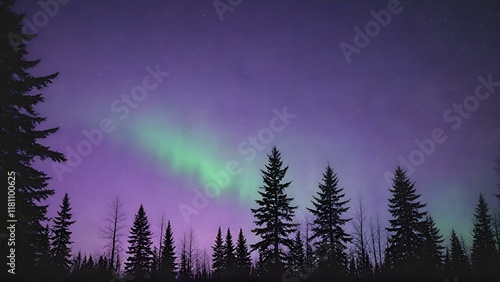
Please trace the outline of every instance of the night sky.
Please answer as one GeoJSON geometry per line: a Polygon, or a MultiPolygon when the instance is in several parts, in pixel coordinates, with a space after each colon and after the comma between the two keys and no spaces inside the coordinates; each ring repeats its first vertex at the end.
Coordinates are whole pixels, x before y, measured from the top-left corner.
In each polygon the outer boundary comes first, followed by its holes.
{"type": "Polygon", "coordinates": [[[290,166],[286,179],[293,181],[288,191],[299,208],[295,218],[302,223],[327,163],[331,164],[351,201],[350,216],[354,213],[355,201],[361,192],[371,217],[379,216],[387,226],[389,187],[386,177],[402,162],[443,234],[447,236],[453,227],[470,242],[473,216],[479,193],[483,193],[490,206],[498,210],[498,202],[492,197],[500,180],[494,169],[494,160],[500,157],[500,35],[500,6],[493,1],[331,1],[159,1],[59,1],[58,10],[45,10],[35,1],[19,1],[15,11],[25,12],[37,37],[28,44],[29,57],[43,59],[33,74],[44,75],[58,71],[60,75],[43,93],[46,99],[37,109],[47,120],[43,127],[60,126],[60,131],[42,142],[69,156],[69,162],[55,167],[50,161],[36,164],[51,176],[50,187],[57,192],[48,202],[50,216],[55,216],[65,192],[69,194],[73,215],[73,250],[88,253],[100,252],[104,243],[100,237],[107,208],[117,194],[122,198],[127,216],[127,235],[139,205],[143,204],[156,236],[161,213],[172,223],[177,244],[187,228],[193,227],[200,248],[210,249],[218,228],[243,229],[250,243],[254,243],[252,214],[261,180],[260,171],[267,162],[267,155],[275,144],[281,152],[284,164],[290,166]]]}

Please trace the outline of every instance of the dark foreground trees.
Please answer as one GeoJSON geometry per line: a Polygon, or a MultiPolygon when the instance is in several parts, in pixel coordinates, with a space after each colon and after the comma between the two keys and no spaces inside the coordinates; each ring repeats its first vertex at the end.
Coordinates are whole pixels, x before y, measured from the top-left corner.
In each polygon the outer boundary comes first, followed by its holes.
{"type": "Polygon", "coordinates": [[[262,279],[278,279],[283,273],[287,255],[285,251],[293,246],[293,241],[289,235],[296,231],[297,224],[292,223],[296,207],[291,204],[293,198],[288,197],[285,190],[290,186],[291,182],[284,181],[288,166],[283,168],[283,163],[281,159],[281,155],[277,148],[273,147],[272,151],[268,156],[268,163],[265,167],[265,170],[261,170],[264,185],[259,190],[260,199],[256,200],[258,208],[251,210],[255,218],[254,222],[257,227],[251,230],[256,235],[260,237],[260,240],[251,246],[253,250],[259,250],[261,265],[265,268],[261,270],[263,276],[262,279]]]}
{"type": "Polygon", "coordinates": [[[163,244],[161,251],[161,257],[159,271],[159,277],[155,277],[161,281],[174,281],[176,277],[177,265],[177,260],[175,252],[175,247],[173,233],[170,221],[168,221],[163,244]]]}
{"type": "Polygon", "coordinates": [[[142,204],[135,216],[133,225],[131,229],[128,242],[129,246],[127,253],[129,256],[125,264],[125,273],[136,278],[150,278],[151,262],[152,264],[153,253],[151,249],[152,241],[151,242],[152,233],[150,230],[150,225],[142,204]]]}
{"type": "Polygon", "coordinates": [[[423,245],[425,238],[422,232],[425,227],[424,217],[426,213],[420,210],[426,206],[419,201],[420,195],[417,194],[414,185],[406,175],[406,172],[399,166],[394,175],[392,188],[390,190],[392,197],[389,201],[389,211],[393,218],[389,220],[390,226],[387,230],[391,233],[388,242],[389,246],[386,250],[386,258],[385,265],[386,271],[391,279],[411,280],[420,275],[419,271],[420,267],[419,253],[423,245]]]}
{"type": "Polygon", "coordinates": [[[480,193],[478,204],[475,211],[474,227],[473,232],[473,240],[471,260],[474,277],[484,280],[491,279],[498,274],[498,270],[500,263],[496,249],[495,241],[493,233],[491,217],[487,203],[480,193]]]}
{"type": "Polygon", "coordinates": [[[345,224],[351,219],[343,217],[348,209],[347,204],[349,200],[345,199],[345,194],[340,186],[339,188],[337,176],[329,164],[323,175],[323,182],[319,184],[319,190],[316,197],[314,195],[312,203],[314,208],[307,208],[314,217],[312,232],[312,238],[317,240],[315,244],[317,256],[321,258],[318,264],[318,277],[330,277],[334,279],[344,279],[347,274],[347,264],[348,264],[346,251],[347,247],[346,244],[351,242],[352,238],[345,230],[345,224]]]}
{"type": "MultiPolygon", "coordinates": [[[[43,202],[55,192],[48,188],[49,177],[43,172],[32,167],[35,160],[49,160],[62,163],[65,159],[63,155],[41,144],[42,140],[57,132],[58,128],[40,129],[46,118],[40,116],[34,108],[45,100],[40,91],[45,88],[59,75],[55,73],[45,76],[31,76],[30,71],[39,64],[40,60],[27,60],[28,53],[25,43],[34,37],[22,33],[24,15],[18,14],[12,11],[14,0],[2,0],[0,4],[0,117],[2,123],[0,130],[0,172],[5,179],[15,189],[16,212],[13,217],[17,219],[16,228],[16,277],[25,280],[32,280],[37,274],[36,266],[37,242],[44,236],[47,206],[43,202]]],[[[5,267],[7,263],[8,250],[7,241],[1,240],[0,263],[5,267]]],[[[3,225],[7,221],[7,212],[2,212],[1,219],[3,225]]],[[[2,271],[0,278],[8,278],[10,274],[6,271],[2,271]]]]}
{"type": "Polygon", "coordinates": [[[252,265],[251,260],[250,252],[249,252],[245,236],[244,235],[242,229],[240,229],[238,235],[236,246],[235,261],[236,259],[236,270],[238,274],[244,277],[249,277],[252,265]]]}
{"type": "Polygon", "coordinates": [[[62,279],[68,277],[72,266],[70,245],[72,244],[71,237],[72,232],[68,228],[76,221],[71,221],[72,217],[68,194],[65,194],[56,218],[54,220],[54,226],[52,231],[51,244],[51,262],[53,266],[53,270],[59,279],[62,279]]]}
{"type": "Polygon", "coordinates": [[[122,238],[125,234],[124,233],[125,226],[124,224],[125,218],[125,214],[123,210],[123,205],[121,200],[117,195],[113,200],[109,208],[108,213],[105,218],[106,224],[101,231],[103,236],[106,241],[105,247],[109,254],[108,256],[109,260],[110,270],[111,274],[116,275],[119,271],[119,264],[117,264],[117,259],[118,255],[122,250],[122,238]]]}

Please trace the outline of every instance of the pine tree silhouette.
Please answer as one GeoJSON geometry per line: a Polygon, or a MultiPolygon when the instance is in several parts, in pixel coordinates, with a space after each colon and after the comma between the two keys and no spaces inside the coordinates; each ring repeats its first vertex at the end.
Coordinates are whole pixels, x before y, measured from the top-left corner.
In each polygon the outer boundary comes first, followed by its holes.
{"type": "Polygon", "coordinates": [[[236,272],[236,265],[235,248],[233,242],[232,235],[229,228],[228,229],[226,235],[224,247],[224,271],[223,278],[226,280],[231,280],[236,278],[237,277],[236,272]]]}
{"type": "MultiPolygon", "coordinates": [[[[57,77],[58,73],[54,73],[46,76],[34,76],[29,72],[39,64],[41,60],[29,60],[26,45],[35,36],[22,33],[25,15],[16,13],[12,9],[16,2],[12,0],[4,0],[0,6],[0,118],[2,125],[0,129],[0,173],[15,189],[16,210],[11,219],[17,219],[16,226],[16,278],[22,280],[29,280],[38,279],[35,269],[38,237],[43,237],[45,230],[42,223],[49,219],[46,217],[47,207],[43,202],[55,193],[47,187],[49,178],[44,172],[33,168],[33,163],[38,160],[50,160],[54,162],[61,162],[66,161],[64,155],[51,149],[47,146],[41,144],[41,140],[45,139],[58,131],[58,128],[40,129],[46,118],[40,116],[34,109],[45,100],[40,91],[45,88],[57,77]]],[[[2,240],[0,250],[0,263],[5,266],[9,248],[6,240],[2,240]]],[[[0,218],[3,225],[7,222],[7,212],[2,212],[0,218]]],[[[7,278],[10,274],[6,271],[1,271],[0,279],[7,278]]]]}
{"type": "Polygon", "coordinates": [[[52,264],[53,264],[55,273],[59,279],[69,276],[72,264],[71,259],[71,251],[70,246],[73,242],[71,240],[71,236],[72,232],[68,229],[76,221],[71,221],[72,217],[68,194],[66,193],[60,206],[60,211],[58,211],[57,216],[54,220],[54,226],[52,230],[51,244],[52,264]]]}
{"type": "Polygon", "coordinates": [[[281,155],[277,148],[273,147],[272,151],[268,156],[268,164],[265,166],[266,170],[261,170],[264,185],[260,189],[259,193],[261,199],[256,200],[259,207],[251,210],[255,218],[254,223],[258,226],[251,231],[261,239],[256,243],[251,245],[251,249],[261,251],[261,259],[266,260],[262,262],[266,265],[271,279],[276,279],[284,273],[284,263],[286,259],[285,249],[289,249],[293,245],[293,241],[288,236],[295,231],[298,224],[292,223],[296,207],[291,205],[293,198],[287,197],[285,191],[292,182],[283,182],[283,181],[289,166],[282,168],[283,164],[281,160],[281,155]]]}
{"type": "Polygon", "coordinates": [[[305,256],[304,243],[302,239],[300,230],[297,230],[293,243],[293,245],[289,252],[288,265],[288,270],[292,276],[297,277],[301,277],[305,263],[305,256]]]}
{"type": "Polygon", "coordinates": [[[212,254],[212,273],[213,278],[217,281],[222,279],[223,278],[225,262],[225,249],[224,242],[222,236],[221,228],[219,226],[218,231],[216,237],[214,246],[212,246],[213,253],[212,254]]]}
{"type": "Polygon", "coordinates": [[[452,229],[450,237],[450,253],[448,270],[450,279],[456,277],[464,277],[469,272],[470,268],[470,264],[466,255],[464,246],[461,243],[454,229],[452,229]]]}
{"type": "Polygon", "coordinates": [[[35,255],[35,267],[37,275],[40,279],[45,280],[49,280],[49,277],[51,277],[53,269],[51,250],[50,241],[50,229],[47,224],[43,229],[43,230],[37,238],[38,242],[36,242],[35,247],[36,252],[35,255]]]}
{"type": "Polygon", "coordinates": [[[148,279],[150,275],[153,253],[151,249],[152,242],[151,239],[152,234],[150,230],[150,225],[142,204],[135,217],[130,233],[128,242],[129,246],[127,253],[129,256],[125,264],[125,273],[139,279],[148,279]]]}
{"type": "Polygon", "coordinates": [[[251,259],[246,240],[243,233],[242,229],[240,229],[238,235],[236,247],[236,252],[235,256],[237,273],[242,280],[245,280],[249,278],[251,269],[251,259]]]}
{"type": "Polygon", "coordinates": [[[160,281],[175,281],[177,267],[174,241],[172,228],[171,227],[170,221],[168,221],[166,230],[163,244],[160,266],[160,276],[159,274],[160,281]]]}
{"type": "Polygon", "coordinates": [[[390,189],[392,197],[389,201],[389,211],[393,217],[389,221],[391,227],[386,229],[391,233],[388,240],[389,245],[386,251],[386,267],[393,279],[413,279],[419,276],[419,253],[424,241],[424,237],[422,233],[425,224],[424,217],[427,213],[419,211],[426,206],[419,201],[420,195],[416,194],[414,183],[410,182],[402,168],[398,167],[394,176],[392,189],[390,189]]]}
{"type": "Polygon", "coordinates": [[[498,260],[496,255],[494,238],[492,228],[491,217],[488,206],[482,195],[480,193],[478,204],[475,210],[475,216],[473,232],[473,243],[471,256],[472,268],[474,273],[474,277],[484,279],[492,279],[497,276],[498,260]]]}
{"type": "Polygon", "coordinates": [[[444,276],[444,267],[443,263],[444,259],[444,255],[443,252],[444,248],[442,245],[444,239],[442,239],[443,236],[439,234],[439,230],[436,225],[432,217],[428,215],[425,221],[424,228],[422,231],[424,239],[421,251],[420,263],[422,275],[426,277],[426,280],[432,281],[437,280],[443,280],[444,276]]]}
{"type": "Polygon", "coordinates": [[[318,239],[315,244],[319,258],[318,272],[321,277],[331,277],[334,279],[342,279],[347,275],[348,261],[346,251],[346,244],[352,241],[351,236],[345,232],[344,228],[345,224],[351,220],[350,218],[343,218],[343,214],[350,208],[346,206],[349,200],[344,200],[345,196],[343,192],[343,188],[338,187],[338,179],[330,165],[327,165],[325,172],[323,174],[323,183],[319,183],[319,190],[316,197],[314,195],[312,203],[315,208],[308,208],[309,212],[314,216],[312,232],[312,239],[318,239]]]}

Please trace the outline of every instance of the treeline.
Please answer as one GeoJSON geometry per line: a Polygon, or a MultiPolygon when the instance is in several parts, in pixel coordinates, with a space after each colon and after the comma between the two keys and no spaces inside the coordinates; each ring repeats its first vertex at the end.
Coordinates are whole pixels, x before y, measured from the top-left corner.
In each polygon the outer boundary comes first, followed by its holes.
{"type": "Polygon", "coordinates": [[[288,167],[283,165],[279,151],[273,147],[266,165],[262,171],[263,184],[254,208],[250,211],[254,217],[254,228],[250,231],[260,239],[249,245],[241,228],[234,239],[232,230],[214,229],[215,238],[210,252],[198,250],[194,233],[191,229],[176,242],[169,222],[162,224],[158,246],[153,246],[150,224],[144,208],[140,205],[124,244],[124,219],[118,198],[113,203],[107,225],[102,231],[108,244],[104,253],[91,255],[71,252],[71,227],[74,223],[69,196],[65,195],[55,218],[51,221],[47,216],[47,205],[43,203],[55,192],[48,187],[49,178],[45,172],[32,168],[36,160],[65,161],[64,155],[42,144],[42,140],[57,132],[59,128],[39,129],[44,120],[34,109],[45,99],[39,92],[46,87],[57,77],[57,73],[38,77],[30,74],[30,70],[38,65],[40,61],[27,59],[26,43],[34,36],[22,33],[24,15],[13,12],[14,0],[0,0],[0,121],[0,169],[3,177],[12,176],[8,184],[15,188],[15,208],[1,214],[1,221],[16,220],[1,232],[0,264],[7,268],[0,275],[1,281],[115,281],[119,280],[144,281],[390,281],[500,281],[500,227],[498,213],[492,212],[481,194],[474,214],[472,247],[470,251],[459,235],[452,230],[449,243],[446,247],[441,233],[404,170],[399,168],[395,171],[388,206],[391,217],[385,229],[380,222],[369,225],[361,199],[356,206],[356,216],[352,219],[346,217],[350,201],[338,184],[338,177],[331,167],[327,165],[322,179],[308,209],[312,218],[300,227],[295,220],[296,207],[286,192],[291,183],[285,181],[288,167]],[[355,227],[350,235],[346,230],[347,223],[355,227]],[[387,240],[382,240],[382,234],[388,232],[387,240]],[[257,259],[250,259],[253,251],[257,259]]]}
{"type": "Polygon", "coordinates": [[[500,223],[480,193],[474,216],[472,247],[470,253],[462,238],[452,229],[450,236],[450,243],[445,246],[443,236],[429,213],[424,210],[426,205],[419,200],[420,196],[402,168],[398,167],[394,174],[388,206],[391,217],[385,230],[389,233],[386,240],[382,240],[382,226],[368,221],[362,198],[358,199],[354,218],[345,218],[350,200],[345,197],[344,189],[339,187],[339,179],[329,164],[308,209],[312,218],[301,227],[294,220],[294,213],[298,206],[292,206],[293,198],[288,197],[286,191],[291,183],[284,181],[288,167],[284,167],[278,149],[274,147],[268,157],[268,163],[262,171],[263,185],[260,189],[255,209],[250,209],[254,217],[255,228],[250,231],[260,239],[253,244],[248,244],[242,229],[238,230],[236,239],[230,229],[223,231],[218,227],[211,252],[197,248],[194,231],[190,228],[176,244],[170,222],[162,216],[158,246],[152,242],[153,236],[145,209],[142,204],[135,215],[133,224],[128,233],[126,259],[122,262],[120,255],[122,249],[123,225],[124,220],[120,201],[117,197],[111,206],[106,228],[102,230],[107,237],[106,252],[95,256],[78,253],[71,256],[71,227],[73,223],[69,198],[66,193],[51,227],[46,226],[38,243],[38,249],[45,251],[36,260],[38,277],[48,281],[108,281],[120,279],[124,281],[281,281],[285,282],[314,281],[447,281],[500,281],[500,223]],[[346,233],[346,226],[349,222],[354,228],[351,234],[346,233]],[[259,256],[252,262],[251,254],[254,250],[259,256]]]}

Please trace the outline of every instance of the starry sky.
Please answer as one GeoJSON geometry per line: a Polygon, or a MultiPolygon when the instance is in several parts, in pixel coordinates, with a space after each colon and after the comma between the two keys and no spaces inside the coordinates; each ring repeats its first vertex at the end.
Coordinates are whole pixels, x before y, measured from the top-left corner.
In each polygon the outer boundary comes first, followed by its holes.
{"type": "Polygon", "coordinates": [[[44,6],[32,1],[18,1],[15,10],[27,14],[26,30],[38,35],[28,46],[31,58],[41,58],[43,62],[32,72],[38,76],[60,71],[59,77],[43,92],[47,100],[36,109],[47,118],[44,127],[60,126],[60,131],[42,142],[67,155],[68,162],[60,165],[44,162],[34,164],[51,175],[50,187],[57,192],[48,202],[50,216],[54,216],[65,193],[69,195],[76,223],[72,226],[74,251],[93,253],[102,251],[103,241],[99,230],[114,196],[121,196],[126,214],[127,235],[140,203],[144,206],[154,232],[158,235],[161,213],[172,223],[177,243],[186,230],[193,227],[199,247],[210,249],[218,227],[244,230],[250,244],[257,240],[249,231],[253,226],[250,208],[256,207],[257,191],[261,183],[260,171],[268,161],[266,156],[275,144],[281,152],[284,164],[290,166],[285,180],[293,181],[288,191],[297,206],[296,222],[303,222],[327,163],[334,168],[352,206],[348,216],[354,215],[355,200],[361,195],[371,217],[379,216],[387,225],[388,177],[402,163],[444,235],[448,235],[452,227],[470,241],[474,208],[480,192],[495,209],[499,204],[493,197],[499,179],[494,170],[494,160],[500,156],[500,68],[499,5],[491,1],[202,1],[161,0],[137,1],[52,1],[44,6]]]}

